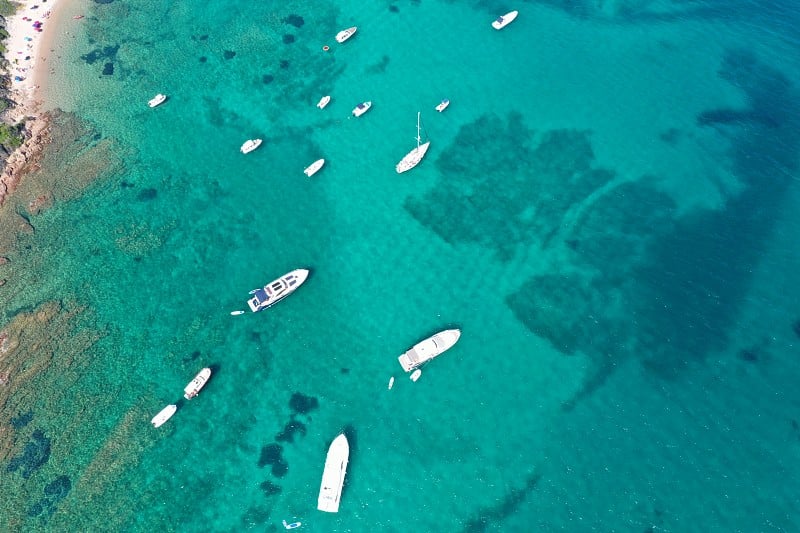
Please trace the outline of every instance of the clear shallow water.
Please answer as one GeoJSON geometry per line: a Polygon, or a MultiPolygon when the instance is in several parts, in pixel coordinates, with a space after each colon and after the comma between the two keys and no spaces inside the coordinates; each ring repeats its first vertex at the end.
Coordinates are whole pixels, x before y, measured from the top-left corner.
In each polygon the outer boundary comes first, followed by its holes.
{"type": "MultiPolygon", "coordinates": [[[[796,292],[797,115],[796,11],[740,4],[666,2],[526,4],[514,25],[495,33],[488,23],[507,6],[440,3],[311,5],[305,2],[250,5],[213,1],[203,4],[164,2],[78,5],[86,24],[65,21],[52,93],[54,102],[86,123],[92,163],[112,165],[104,178],[34,218],[24,290],[6,299],[7,320],[54,297],[78,314],[58,321],[54,362],[12,416],[33,415],[16,431],[3,498],[14,510],[2,527],[49,530],[270,530],[294,516],[312,531],[600,530],[751,531],[796,529],[798,433],[796,292]],[[326,447],[342,429],[351,436],[351,461],[340,513],[330,517],[314,509],[326,447]],[[395,356],[428,334],[456,325],[463,339],[412,385],[399,371],[395,356]],[[301,265],[313,271],[302,290],[268,312],[231,317],[253,287],[301,265]],[[157,432],[147,422],[207,364],[217,370],[206,390],[157,432]],[[418,109],[433,147],[420,167],[398,177],[393,166],[412,146],[418,109]],[[49,441],[49,458],[25,477],[13,461],[40,435],[49,441]],[[336,30],[356,24],[360,31],[351,41],[334,47],[336,30]],[[258,136],[266,143],[245,157],[237,149],[245,139],[258,136]],[[357,102],[370,99],[375,108],[357,120],[348,115],[357,102]],[[301,170],[320,156],[329,164],[311,180],[301,170]],[[145,103],[155,92],[169,93],[168,103],[151,111],[145,103]],[[443,96],[453,102],[444,114],[432,110],[443,96]],[[326,93],[334,99],[323,112],[313,105],[326,93]],[[301,28],[284,21],[292,13],[303,16],[301,28]]],[[[64,179],[78,181],[86,162],[70,151],[64,179]]]]}

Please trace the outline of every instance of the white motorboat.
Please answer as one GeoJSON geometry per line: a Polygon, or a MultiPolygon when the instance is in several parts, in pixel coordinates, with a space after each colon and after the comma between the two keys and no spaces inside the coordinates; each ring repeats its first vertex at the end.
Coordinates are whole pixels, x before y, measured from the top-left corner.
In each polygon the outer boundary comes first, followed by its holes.
{"type": "Polygon", "coordinates": [[[393,377],[395,376],[391,376],[389,381],[388,384],[388,390],[391,390],[393,387],[395,378],[393,377]]]}
{"type": "Polygon", "coordinates": [[[342,43],[344,42],[355,34],[358,28],[354,26],[338,32],[335,38],[338,43],[342,43]]]}
{"type": "Polygon", "coordinates": [[[323,97],[322,97],[318,103],[317,106],[318,108],[323,109],[327,106],[331,99],[331,96],[327,95],[323,97]]]}
{"type": "Polygon", "coordinates": [[[422,341],[414,346],[403,354],[398,359],[404,371],[409,372],[416,369],[420,366],[436,357],[450,348],[459,340],[461,332],[457,329],[451,329],[442,331],[422,341]]]}
{"type": "Polygon", "coordinates": [[[249,139],[241,146],[240,151],[244,154],[249,153],[258,148],[262,143],[262,139],[249,139]]]}
{"type": "Polygon", "coordinates": [[[304,169],[304,173],[309,177],[310,177],[320,170],[323,166],[325,162],[325,159],[319,159],[313,163],[308,167],[304,169]]]}
{"type": "Polygon", "coordinates": [[[411,381],[415,382],[418,380],[422,373],[421,369],[416,369],[411,373],[410,377],[411,381]]]}
{"type": "Polygon", "coordinates": [[[519,12],[515,10],[497,18],[493,23],[492,21],[492,27],[497,30],[499,30],[503,28],[515,20],[519,12]]]}
{"type": "Polygon", "coordinates": [[[436,111],[441,112],[443,111],[449,106],[450,102],[448,99],[444,99],[435,107],[436,111]]]}
{"type": "Polygon", "coordinates": [[[184,398],[190,400],[198,395],[200,391],[206,384],[211,374],[211,369],[206,367],[201,370],[184,389],[184,398]]]}
{"type": "Polygon", "coordinates": [[[152,99],[148,101],[148,106],[152,108],[153,108],[163,103],[167,98],[167,96],[163,94],[160,93],[156,95],[152,99]]]}
{"type": "Polygon", "coordinates": [[[326,512],[338,512],[340,503],[342,489],[346,473],[349,455],[349,444],[344,434],[340,434],[334,439],[329,448],[326,459],[318,500],[318,510],[326,512]]]}
{"type": "Polygon", "coordinates": [[[352,113],[355,117],[359,117],[365,113],[370,109],[372,105],[371,100],[366,102],[360,103],[353,109],[352,113]]]}
{"type": "Polygon", "coordinates": [[[177,405],[172,404],[167,406],[158,413],[151,421],[151,422],[156,429],[161,426],[173,416],[177,409],[177,405]]]}
{"type": "Polygon", "coordinates": [[[296,269],[267,284],[262,288],[255,289],[249,292],[253,296],[247,301],[248,305],[253,312],[258,312],[271,306],[283,299],[296,290],[306,280],[309,273],[308,269],[296,269]]]}
{"type": "Polygon", "coordinates": [[[298,528],[302,526],[302,522],[299,521],[295,522],[289,523],[288,524],[286,520],[283,520],[282,523],[285,529],[289,530],[298,528]]]}
{"type": "Polygon", "coordinates": [[[396,166],[396,173],[402,173],[407,171],[418,165],[425,155],[430,145],[430,141],[421,144],[420,125],[420,114],[418,111],[417,138],[416,136],[417,146],[408,153],[403,158],[396,166]]]}

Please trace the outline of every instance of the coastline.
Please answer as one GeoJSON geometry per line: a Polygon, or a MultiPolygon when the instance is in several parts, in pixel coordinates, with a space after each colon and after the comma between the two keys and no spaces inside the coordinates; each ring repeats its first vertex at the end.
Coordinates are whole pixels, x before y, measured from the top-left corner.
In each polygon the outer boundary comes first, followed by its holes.
{"type": "Polygon", "coordinates": [[[20,0],[17,12],[6,20],[7,40],[5,57],[8,63],[7,73],[11,82],[10,93],[15,105],[4,112],[5,120],[15,124],[25,121],[25,140],[7,159],[0,178],[0,207],[15,189],[23,175],[31,168],[35,167],[48,138],[48,116],[41,112],[41,85],[47,83],[48,71],[48,57],[52,49],[52,41],[55,34],[53,27],[60,23],[59,14],[67,2],[63,0],[20,0]]]}

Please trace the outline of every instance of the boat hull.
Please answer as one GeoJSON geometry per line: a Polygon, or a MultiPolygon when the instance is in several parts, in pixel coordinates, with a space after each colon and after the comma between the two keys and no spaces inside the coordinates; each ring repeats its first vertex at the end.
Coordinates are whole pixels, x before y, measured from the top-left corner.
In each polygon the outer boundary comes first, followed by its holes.
{"type": "Polygon", "coordinates": [[[158,94],[148,102],[148,106],[152,108],[156,107],[161,104],[167,99],[166,95],[162,94],[158,94]]]}
{"type": "Polygon", "coordinates": [[[396,172],[399,174],[407,171],[417,166],[424,157],[430,145],[430,141],[428,141],[408,153],[396,166],[396,172]]]}
{"type": "Polygon", "coordinates": [[[317,172],[322,168],[325,163],[325,159],[320,159],[312,163],[308,168],[304,169],[304,173],[309,177],[313,176],[317,172]]]}
{"type": "Polygon", "coordinates": [[[516,19],[518,15],[518,11],[512,11],[500,17],[492,23],[492,27],[497,30],[502,29],[508,25],[516,19]]]}
{"type": "Polygon", "coordinates": [[[252,139],[247,141],[241,146],[240,151],[244,154],[250,153],[259,147],[262,143],[262,139],[252,139]]]}
{"type": "Polygon", "coordinates": [[[266,284],[263,288],[255,289],[251,292],[254,296],[248,300],[248,306],[252,312],[257,312],[270,307],[285,298],[296,290],[299,286],[303,284],[307,278],[309,273],[308,269],[296,269],[266,284]]]}
{"type": "Polygon", "coordinates": [[[198,395],[200,391],[206,384],[211,374],[211,368],[203,368],[184,389],[184,399],[190,400],[198,395]]]}
{"type": "Polygon", "coordinates": [[[161,426],[173,416],[177,410],[177,405],[172,404],[167,406],[154,417],[151,422],[156,429],[161,426]]]}
{"type": "Polygon", "coordinates": [[[443,330],[415,345],[398,358],[402,368],[406,372],[412,371],[451,348],[459,340],[461,333],[459,329],[443,330]]]}
{"type": "Polygon", "coordinates": [[[337,33],[335,38],[338,43],[343,43],[354,35],[357,31],[357,27],[351,27],[337,33]]]}
{"type": "Polygon", "coordinates": [[[331,99],[332,98],[328,95],[321,98],[317,105],[318,108],[323,109],[327,106],[331,99]]]}
{"type": "Polygon", "coordinates": [[[349,458],[349,445],[345,435],[341,434],[334,439],[329,448],[327,455],[318,498],[318,510],[333,513],[338,512],[341,498],[342,489],[346,473],[346,469],[349,458]]]}
{"type": "Polygon", "coordinates": [[[434,108],[437,110],[435,111],[442,112],[449,106],[450,102],[449,100],[444,100],[434,108]]]}
{"type": "Polygon", "coordinates": [[[359,117],[366,113],[372,106],[372,101],[368,102],[364,102],[360,104],[353,109],[352,113],[355,117],[359,117]]]}

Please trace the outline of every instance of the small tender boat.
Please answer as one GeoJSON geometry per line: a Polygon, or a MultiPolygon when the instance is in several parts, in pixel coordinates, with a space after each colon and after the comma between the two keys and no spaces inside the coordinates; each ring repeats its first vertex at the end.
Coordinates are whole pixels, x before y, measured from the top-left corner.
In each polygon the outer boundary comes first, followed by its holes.
{"type": "Polygon", "coordinates": [[[285,529],[289,530],[301,527],[302,523],[298,521],[298,522],[289,523],[288,524],[286,520],[283,520],[282,523],[285,529]]]}
{"type": "Polygon", "coordinates": [[[325,162],[325,159],[319,159],[313,163],[308,167],[304,170],[304,172],[309,178],[321,169],[325,162]]]}
{"type": "Polygon", "coordinates": [[[317,106],[318,108],[323,109],[327,106],[331,99],[331,96],[327,95],[323,97],[322,97],[318,103],[317,106]]]}
{"type": "Polygon", "coordinates": [[[398,359],[404,371],[409,372],[416,369],[423,364],[439,355],[453,346],[459,340],[461,332],[457,329],[451,329],[442,331],[420,342],[407,351],[402,355],[398,359]]]}
{"type": "Polygon", "coordinates": [[[503,28],[515,20],[519,12],[515,10],[497,18],[493,23],[492,21],[492,27],[497,30],[499,30],[503,28]]]}
{"type": "Polygon", "coordinates": [[[206,384],[211,374],[211,368],[203,368],[184,389],[184,397],[188,400],[190,400],[198,395],[200,391],[206,384]]]}
{"type": "Polygon", "coordinates": [[[344,42],[355,34],[358,28],[354,26],[338,32],[335,38],[337,42],[342,43],[344,42]]]}
{"type": "Polygon", "coordinates": [[[241,315],[245,313],[245,311],[241,310],[230,311],[230,315],[235,316],[241,315]]]}
{"type": "Polygon", "coordinates": [[[450,102],[448,99],[444,99],[435,107],[436,111],[441,112],[443,111],[449,106],[450,102]]]}
{"type": "Polygon", "coordinates": [[[167,96],[163,94],[159,93],[150,100],[148,102],[149,107],[153,108],[163,103],[167,98],[167,96]]]}
{"type": "Polygon", "coordinates": [[[353,109],[352,113],[355,117],[359,117],[365,113],[370,109],[372,105],[371,100],[366,102],[360,103],[353,109]]]}
{"type": "Polygon", "coordinates": [[[177,405],[172,404],[167,406],[158,413],[151,421],[151,422],[156,429],[161,426],[173,416],[177,409],[177,405]]]}
{"type": "Polygon", "coordinates": [[[420,369],[415,369],[410,376],[411,381],[416,382],[419,378],[420,377],[422,372],[420,369]]]}
{"type": "Polygon", "coordinates": [[[394,376],[391,376],[388,385],[388,390],[390,390],[393,388],[394,382],[394,376]]]}
{"type": "Polygon", "coordinates": [[[258,312],[271,306],[288,296],[304,283],[309,273],[307,269],[296,269],[267,284],[262,288],[255,289],[249,292],[253,296],[248,301],[248,305],[253,312],[258,312]]]}
{"type": "Polygon", "coordinates": [[[262,143],[262,139],[249,139],[241,146],[240,151],[244,154],[249,153],[258,148],[262,143]]]}
{"type": "Polygon", "coordinates": [[[345,435],[340,433],[333,441],[329,448],[326,459],[318,500],[318,510],[326,512],[338,512],[343,484],[349,457],[349,445],[345,435]]]}

